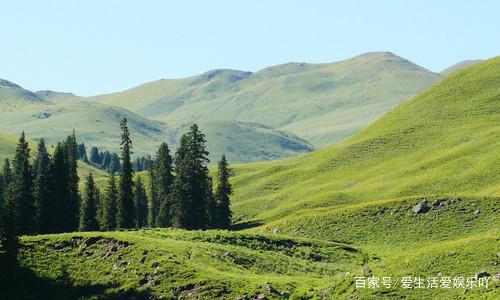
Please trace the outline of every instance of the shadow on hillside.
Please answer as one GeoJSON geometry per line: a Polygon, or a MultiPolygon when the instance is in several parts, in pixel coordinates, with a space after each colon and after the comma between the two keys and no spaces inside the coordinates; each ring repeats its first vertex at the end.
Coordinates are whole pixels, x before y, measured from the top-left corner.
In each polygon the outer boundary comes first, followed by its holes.
{"type": "Polygon", "coordinates": [[[243,222],[234,224],[231,226],[231,230],[237,231],[240,230],[248,229],[256,227],[263,225],[263,222],[257,221],[246,221],[248,222],[243,222]]]}
{"type": "Polygon", "coordinates": [[[106,285],[102,284],[73,286],[67,278],[60,278],[56,280],[39,277],[29,269],[20,267],[15,271],[8,274],[1,274],[0,279],[0,298],[3,300],[36,300],[40,299],[55,300],[62,300],[85,299],[89,298],[106,300],[117,299],[134,299],[138,300],[147,299],[156,299],[149,291],[125,290],[110,291],[109,289],[117,289],[118,285],[106,285]]]}

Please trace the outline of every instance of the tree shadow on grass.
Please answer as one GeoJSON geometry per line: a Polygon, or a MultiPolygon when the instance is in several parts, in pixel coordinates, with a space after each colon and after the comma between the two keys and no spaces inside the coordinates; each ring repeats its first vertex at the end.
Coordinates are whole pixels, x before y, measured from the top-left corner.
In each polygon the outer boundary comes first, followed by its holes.
{"type": "Polygon", "coordinates": [[[3,272],[0,276],[0,299],[5,300],[40,300],[38,299],[51,300],[96,299],[108,300],[115,299],[136,299],[134,300],[157,299],[147,290],[140,291],[132,289],[128,290],[119,289],[118,285],[107,284],[85,285],[74,285],[66,278],[61,278],[57,280],[37,276],[34,272],[27,268],[19,267],[15,271],[9,272],[3,272]]]}
{"type": "Polygon", "coordinates": [[[231,230],[236,231],[253,228],[256,227],[263,225],[263,222],[261,221],[245,221],[247,222],[242,222],[234,224],[231,226],[231,230]]]}

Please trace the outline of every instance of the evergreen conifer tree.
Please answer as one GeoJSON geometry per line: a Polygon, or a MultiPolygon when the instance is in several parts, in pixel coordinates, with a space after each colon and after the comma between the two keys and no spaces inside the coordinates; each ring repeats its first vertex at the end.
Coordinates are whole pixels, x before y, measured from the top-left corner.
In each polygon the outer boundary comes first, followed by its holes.
{"type": "Polygon", "coordinates": [[[132,179],[133,175],[133,171],[131,159],[132,149],[132,141],[131,141],[126,118],[121,121],[120,125],[122,132],[121,143],[122,157],[121,155],[122,162],[122,166],[119,179],[120,181],[118,197],[118,211],[117,224],[118,228],[135,228],[135,213],[133,193],[133,183],[132,179]]]}
{"type": "Polygon", "coordinates": [[[230,196],[232,193],[232,188],[229,182],[229,178],[231,177],[231,171],[228,163],[224,154],[218,164],[217,185],[215,196],[216,209],[215,212],[215,224],[216,228],[228,229],[231,225],[231,221],[232,213],[230,209],[230,196]]]}
{"type": "Polygon", "coordinates": [[[150,195],[148,205],[148,226],[152,228],[157,226],[156,224],[158,211],[159,209],[159,205],[157,195],[157,186],[156,182],[157,182],[155,171],[155,162],[150,161],[148,172],[150,180],[149,185],[150,191],[150,195]]]}
{"type": "Polygon", "coordinates": [[[109,167],[107,171],[111,174],[115,174],[120,171],[121,167],[120,159],[116,153],[114,153],[111,155],[111,159],[109,167]]]}
{"type": "Polygon", "coordinates": [[[31,234],[35,232],[36,209],[33,196],[33,184],[32,167],[30,164],[30,150],[23,131],[20,137],[17,146],[15,155],[12,166],[12,178],[5,193],[5,204],[7,212],[9,225],[9,233],[12,228],[12,233],[16,234],[31,234]]]}
{"type": "Polygon", "coordinates": [[[79,215],[80,201],[79,188],[78,165],[78,154],[77,143],[76,138],[74,130],[72,135],[68,136],[65,143],[66,153],[66,158],[68,170],[68,175],[67,182],[69,194],[64,206],[65,210],[67,231],[77,231],[79,224],[79,215]]]}
{"type": "Polygon", "coordinates": [[[136,211],[136,223],[138,228],[146,227],[147,223],[147,217],[148,211],[147,207],[148,201],[145,189],[143,184],[140,178],[135,181],[134,196],[134,200],[136,211]]]}
{"type": "Polygon", "coordinates": [[[100,165],[101,165],[102,162],[101,159],[98,148],[95,146],[93,146],[90,151],[90,161],[95,164],[100,165]]]}
{"type": "Polygon", "coordinates": [[[99,230],[99,224],[97,218],[97,198],[99,193],[97,188],[95,185],[93,177],[90,172],[85,183],[85,190],[83,200],[81,206],[79,228],[80,231],[94,231],[99,230]]]}
{"type": "Polygon", "coordinates": [[[173,172],[172,159],[167,143],[162,143],[159,148],[156,158],[155,183],[156,183],[156,196],[158,200],[158,208],[156,225],[162,227],[167,227],[172,225],[171,221],[172,217],[172,203],[171,199],[173,180],[174,178],[172,172],[173,172]]]}
{"type": "Polygon", "coordinates": [[[74,228],[67,226],[74,217],[68,215],[66,208],[70,205],[66,202],[70,201],[70,194],[68,180],[69,167],[67,161],[67,152],[62,143],[58,143],[54,151],[49,170],[49,186],[50,198],[44,201],[44,209],[46,213],[42,216],[40,216],[40,221],[41,231],[45,233],[50,233],[69,232],[74,231],[74,228]]]}
{"type": "Polygon", "coordinates": [[[102,230],[106,230],[108,231],[115,230],[117,226],[116,220],[117,214],[117,203],[118,193],[115,176],[111,174],[108,179],[107,188],[106,188],[104,196],[102,200],[102,212],[100,220],[100,226],[102,230]]]}
{"type": "Polygon", "coordinates": [[[203,229],[209,227],[209,217],[207,213],[207,208],[210,202],[210,198],[207,193],[209,184],[208,168],[205,165],[209,163],[208,154],[205,145],[206,142],[204,134],[199,130],[197,125],[193,124],[190,129],[189,132],[182,137],[176,156],[175,177],[172,197],[173,221],[173,226],[189,229],[203,229]]]}
{"type": "Polygon", "coordinates": [[[37,155],[33,166],[34,186],[34,200],[37,210],[37,222],[38,232],[45,233],[42,224],[45,223],[45,220],[50,217],[50,212],[47,211],[47,203],[50,199],[50,195],[49,191],[50,181],[49,173],[50,165],[50,158],[46,148],[44,139],[41,139],[38,144],[37,155]]]}

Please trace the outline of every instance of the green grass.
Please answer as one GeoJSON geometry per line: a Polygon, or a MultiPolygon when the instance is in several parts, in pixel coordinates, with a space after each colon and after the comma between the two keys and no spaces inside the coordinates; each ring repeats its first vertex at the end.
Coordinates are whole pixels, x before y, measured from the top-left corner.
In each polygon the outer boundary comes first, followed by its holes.
{"type": "MultiPolygon", "coordinates": [[[[232,299],[244,295],[251,296],[263,294],[273,297],[280,297],[280,292],[287,291],[293,294],[318,295],[323,289],[327,289],[335,279],[344,275],[346,271],[362,267],[366,260],[365,255],[354,248],[345,244],[306,239],[294,239],[264,235],[252,235],[219,231],[197,232],[188,232],[176,230],[143,230],[138,232],[84,233],[50,235],[22,238],[23,247],[21,254],[22,266],[33,271],[32,277],[48,279],[57,283],[65,282],[75,290],[93,291],[98,295],[122,295],[126,293],[170,297],[174,295],[195,298],[217,298],[232,299]],[[117,241],[125,241],[131,245],[112,252],[110,247],[118,245],[117,241]],[[100,237],[91,246],[83,246],[87,237],[100,237]],[[83,237],[74,244],[69,244],[73,237],[83,237]],[[265,291],[269,285],[277,292],[265,291]],[[57,244],[66,246],[54,250],[57,244]],[[104,287],[96,292],[97,286],[104,287]]],[[[36,284],[34,289],[28,292],[31,296],[41,294],[46,297],[47,288],[36,284]]],[[[27,282],[26,274],[22,281],[27,282]]],[[[16,293],[23,294],[22,289],[16,293]]]]}
{"type": "Polygon", "coordinates": [[[233,70],[214,70],[197,76],[173,80],[161,80],[144,84],[123,92],[91,97],[90,100],[127,108],[148,117],[164,121],[173,127],[194,122],[221,120],[232,120],[261,123],[271,127],[293,133],[318,146],[329,145],[351,135],[409,97],[421,91],[440,79],[441,75],[433,73],[391,53],[377,52],[362,55],[340,62],[328,64],[315,64],[293,63],[270,67],[252,74],[233,70]]]}

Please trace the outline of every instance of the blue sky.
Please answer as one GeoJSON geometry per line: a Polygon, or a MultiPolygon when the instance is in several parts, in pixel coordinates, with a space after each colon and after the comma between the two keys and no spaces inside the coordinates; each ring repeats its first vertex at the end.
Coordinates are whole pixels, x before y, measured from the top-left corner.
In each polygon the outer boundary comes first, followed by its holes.
{"type": "Polygon", "coordinates": [[[265,1],[217,1],[120,1],[116,0],[98,1],[0,1],[0,78],[8,79],[32,90],[47,89],[73,92],[84,96],[122,90],[144,82],[164,78],[175,78],[193,75],[215,68],[227,68],[256,71],[267,66],[293,61],[308,62],[331,62],[348,58],[368,51],[391,51],[435,72],[464,59],[489,58],[500,54],[500,1],[385,1],[265,1]]]}

